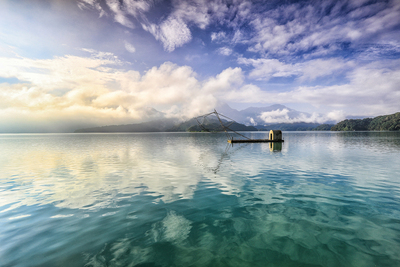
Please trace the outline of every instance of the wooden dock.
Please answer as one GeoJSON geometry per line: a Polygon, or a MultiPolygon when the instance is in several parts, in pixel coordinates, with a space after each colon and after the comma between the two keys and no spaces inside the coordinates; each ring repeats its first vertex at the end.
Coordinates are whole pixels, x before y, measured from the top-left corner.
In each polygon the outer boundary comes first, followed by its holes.
{"type": "Polygon", "coordinates": [[[275,142],[284,142],[284,140],[278,140],[262,139],[232,139],[228,139],[228,143],[258,143],[275,142]]]}

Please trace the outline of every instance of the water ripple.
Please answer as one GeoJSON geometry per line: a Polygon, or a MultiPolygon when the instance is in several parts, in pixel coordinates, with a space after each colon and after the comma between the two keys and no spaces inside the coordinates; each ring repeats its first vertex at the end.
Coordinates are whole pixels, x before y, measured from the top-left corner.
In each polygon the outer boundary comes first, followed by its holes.
{"type": "MultiPolygon", "coordinates": [[[[257,266],[400,266],[400,188],[397,180],[400,169],[400,135],[395,133],[284,133],[285,142],[280,150],[271,152],[268,144],[259,144],[227,146],[224,134],[170,134],[0,135],[0,245],[0,266],[257,266]]],[[[251,133],[256,139],[266,133],[251,133]]]]}

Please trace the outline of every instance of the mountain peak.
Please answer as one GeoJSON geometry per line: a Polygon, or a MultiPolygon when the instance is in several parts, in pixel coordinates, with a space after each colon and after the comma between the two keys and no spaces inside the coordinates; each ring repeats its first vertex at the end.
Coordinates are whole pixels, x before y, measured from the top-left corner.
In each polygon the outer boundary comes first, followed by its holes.
{"type": "Polygon", "coordinates": [[[297,111],[280,104],[276,104],[268,106],[262,107],[249,107],[243,110],[238,111],[238,110],[231,108],[228,104],[224,103],[219,103],[216,108],[220,113],[240,123],[247,125],[264,125],[267,123],[275,123],[279,122],[283,123],[287,123],[291,121],[295,122],[299,122],[300,118],[306,118],[311,116],[310,114],[302,112],[297,111]]]}

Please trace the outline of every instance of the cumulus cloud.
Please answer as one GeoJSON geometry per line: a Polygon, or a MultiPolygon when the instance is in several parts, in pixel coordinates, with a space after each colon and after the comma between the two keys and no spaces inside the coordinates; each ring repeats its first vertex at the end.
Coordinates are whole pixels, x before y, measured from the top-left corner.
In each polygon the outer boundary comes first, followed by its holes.
{"type": "Polygon", "coordinates": [[[216,42],[220,42],[224,40],[225,40],[226,36],[226,33],[224,32],[213,32],[211,35],[211,40],[216,42]]]}
{"type": "Polygon", "coordinates": [[[298,122],[315,123],[324,123],[328,121],[339,121],[345,119],[345,115],[344,115],[343,111],[337,110],[332,111],[325,115],[314,113],[310,115],[304,113],[300,113],[297,117],[291,117],[289,113],[291,112],[287,109],[281,109],[283,110],[278,109],[273,111],[268,112],[264,112],[258,117],[263,121],[268,124],[275,123],[294,123],[298,122]]]}
{"type": "MultiPolygon", "coordinates": [[[[313,105],[317,107],[328,107],[332,110],[344,111],[348,115],[361,115],[374,116],[398,112],[400,100],[400,91],[398,86],[400,83],[400,60],[385,60],[366,64],[354,66],[345,73],[346,81],[341,84],[326,86],[311,86],[303,85],[284,91],[261,90],[258,86],[250,84],[245,84],[238,88],[230,90],[224,94],[226,101],[249,103],[305,103],[313,105]]],[[[302,75],[311,75],[312,69],[302,75]]]]}
{"type": "MultiPolygon", "coordinates": [[[[343,114],[375,116],[397,112],[400,101],[400,60],[378,61],[362,65],[356,65],[346,72],[346,81],[339,85],[321,86],[299,86],[283,91],[276,91],[246,83],[245,74],[241,68],[228,68],[216,75],[200,80],[196,72],[189,66],[181,66],[168,62],[151,68],[142,74],[136,71],[124,69],[127,65],[110,52],[100,52],[89,49],[82,49],[90,55],[83,57],[69,55],[47,59],[30,59],[22,57],[0,58],[0,72],[2,78],[12,78],[17,81],[12,84],[0,83],[0,130],[7,131],[18,125],[32,129],[40,128],[52,131],[56,128],[61,131],[73,130],[83,126],[89,126],[132,123],[152,119],[154,115],[147,109],[151,106],[164,113],[166,117],[188,118],[208,112],[215,107],[218,101],[244,103],[305,103],[320,107],[327,111],[327,115],[303,118],[299,116],[298,121],[306,121],[321,122],[325,119],[343,118],[343,114]]],[[[327,66],[335,63],[346,67],[350,62],[337,60],[324,62],[315,60],[311,66],[294,64],[290,65],[277,62],[271,62],[284,69],[272,68],[269,75],[293,73],[304,79],[313,79],[331,71],[327,66]]],[[[288,122],[284,109],[280,114],[262,114],[263,121],[274,121],[273,117],[288,122]]],[[[256,64],[248,59],[242,59],[243,63],[256,64]]]]}
{"type": "Polygon", "coordinates": [[[230,48],[228,47],[222,47],[218,49],[217,52],[222,55],[227,56],[231,55],[233,52],[234,51],[230,48]]]}
{"type": "Polygon", "coordinates": [[[186,23],[181,19],[177,17],[170,17],[159,26],[154,25],[149,29],[153,29],[149,32],[151,32],[157,40],[161,40],[163,44],[166,51],[172,52],[175,48],[180,47],[185,44],[189,42],[192,38],[191,33],[186,23]]]}
{"type": "Polygon", "coordinates": [[[212,93],[224,93],[233,89],[238,88],[243,84],[244,80],[244,76],[241,68],[227,68],[215,77],[216,78],[213,77],[209,79],[205,82],[203,87],[205,91],[212,93]]]}
{"type": "Polygon", "coordinates": [[[243,75],[240,68],[233,69],[229,68],[214,77],[201,81],[196,78],[197,74],[189,66],[181,66],[168,62],[153,68],[141,75],[138,71],[120,69],[124,63],[110,53],[104,53],[86,50],[92,54],[90,57],[67,56],[44,60],[37,60],[20,57],[16,58],[0,58],[0,72],[4,78],[11,77],[24,82],[12,84],[4,83],[0,84],[0,128],[4,131],[18,124],[25,125],[30,120],[30,126],[39,125],[45,128],[58,125],[60,131],[72,130],[81,126],[132,123],[153,118],[146,108],[154,107],[164,112],[166,117],[178,117],[189,118],[207,112],[216,106],[218,94],[240,86],[243,82],[243,75]]]}

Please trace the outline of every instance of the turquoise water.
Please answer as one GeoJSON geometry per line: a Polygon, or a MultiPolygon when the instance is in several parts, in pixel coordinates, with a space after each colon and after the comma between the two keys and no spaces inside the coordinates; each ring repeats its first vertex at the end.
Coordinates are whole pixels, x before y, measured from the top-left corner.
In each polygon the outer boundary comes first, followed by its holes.
{"type": "MultiPolygon", "coordinates": [[[[227,145],[225,135],[200,133],[104,134],[40,134],[0,135],[0,266],[400,266],[400,133],[384,132],[337,133],[333,132],[283,132],[285,141],[281,148],[262,143],[227,145]]],[[[267,138],[267,133],[245,133],[253,138],[267,138]]]]}

